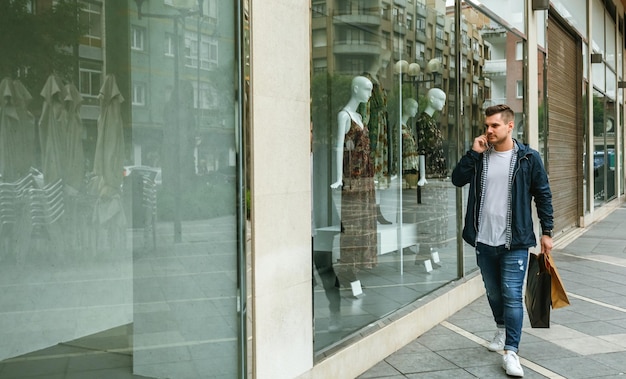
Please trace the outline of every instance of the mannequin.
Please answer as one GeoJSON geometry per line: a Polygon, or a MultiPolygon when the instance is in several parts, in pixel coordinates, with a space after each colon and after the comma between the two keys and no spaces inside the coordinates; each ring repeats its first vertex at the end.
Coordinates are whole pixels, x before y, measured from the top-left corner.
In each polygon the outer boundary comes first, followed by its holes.
{"type": "MultiPolygon", "coordinates": [[[[357,110],[361,115],[364,123],[367,127],[369,131],[370,145],[370,152],[374,170],[374,179],[377,190],[389,188],[389,131],[387,105],[387,96],[385,91],[378,79],[378,73],[388,62],[389,56],[384,57],[379,56],[372,61],[372,66],[365,72],[361,75],[367,78],[372,82],[373,86],[372,94],[366,103],[360,104],[357,110]]],[[[378,190],[376,196],[376,203],[377,221],[382,224],[391,224],[391,222],[385,219],[380,209],[380,194],[378,190]]]]}
{"type": "Polygon", "coordinates": [[[443,147],[443,136],[437,123],[433,118],[434,111],[441,111],[445,105],[446,95],[440,88],[431,88],[427,94],[428,104],[417,120],[417,137],[420,167],[420,178],[418,182],[418,186],[423,186],[428,183],[427,177],[438,178],[443,178],[447,177],[447,170],[443,147]]]}
{"type": "Polygon", "coordinates": [[[418,110],[418,104],[416,100],[411,98],[408,98],[403,101],[402,126],[402,165],[403,175],[409,189],[410,188],[417,186],[417,174],[419,167],[419,163],[417,146],[414,134],[411,128],[407,126],[408,124],[408,120],[416,115],[418,110]]]}
{"type": "Polygon", "coordinates": [[[416,215],[422,222],[422,227],[418,232],[419,252],[416,258],[416,263],[424,261],[426,268],[430,267],[430,262],[426,263],[432,258],[432,266],[436,268],[440,267],[438,249],[446,244],[448,230],[448,191],[450,184],[447,180],[447,170],[443,144],[444,140],[438,121],[433,118],[434,113],[443,111],[447,95],[439,88],[431,88],[427,94],[427,106],[419,116],[416,125],[420,170],[420,178],[418,182],[418,200],[419,206],[416,215]]]}
{"type": "Polygon", "coordinates": [[[331,188],[336,189],[341,187],[341,215],[340,258],[335,268],[341,285],[351,285],[354,294],[360,294],[361,288],[360,282],[357,278],[357,273],[359,269],[375,267],[377,260],[377,236],[373,163],[371,159],[370,150],[369,131],[363,122],[361,116],[357,111],[359,104],[367,102],[372,93],[373,85],[369,79],[363,76],[357,76],[351,82],[351,97],[348,102],[339,112],[337,116],[338,125],[337,142],[335,149],[336,165],[336,180],[331,184],[331,188]]]}

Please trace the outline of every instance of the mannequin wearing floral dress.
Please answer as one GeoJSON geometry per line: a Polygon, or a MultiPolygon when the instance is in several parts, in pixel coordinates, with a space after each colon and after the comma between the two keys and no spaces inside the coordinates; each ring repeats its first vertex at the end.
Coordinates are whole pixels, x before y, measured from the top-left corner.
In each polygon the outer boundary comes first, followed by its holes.
{"type": "Polygon", "coordinates": [[[341,186],[341,215],[340,258],[335,267],[341,285],[347,285],[358,281],[357,274],[360,269],[368,269],[374,267],[377,263],[377,235],[375,191],[373,162],[371,161],[369,132],[357,110],[359,104],[367,101],[371,95],[373,85],[370,80],[362,76],[358,76],[353,79],[350,101],[338,112],[338,127],[336,151],[336,179],[330,188],[337,189],[341,186]]]}

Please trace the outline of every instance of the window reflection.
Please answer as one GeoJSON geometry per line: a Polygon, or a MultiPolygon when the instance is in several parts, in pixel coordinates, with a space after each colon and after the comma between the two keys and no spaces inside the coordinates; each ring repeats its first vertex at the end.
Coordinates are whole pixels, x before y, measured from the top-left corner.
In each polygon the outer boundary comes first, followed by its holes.
{"type": "Polygon", "coordinates": [[[199,377],[208,372],[225,378],[238,376],[237,250],[235,121],[235,47],[234,3],[202,0],[203,11],[178,8],[177,2],[143,2],[143,15],[139,19],[135,2],[71,1],[0,1],[0,12],[8,22],[0,24],[0,50],[0,191],[0,325],[0,372],[23,373],[26,366],[52,377],[69,374],[90,378],[107,370],[111,377],[199,377]],[[74,363],[59,365],[58,373],[50,362],[69,355],[74,363]]]}
{"type": "MultiPolygon", "coordinates": [[[[456,77],[454,7],[436,2],[427,6],[419,2],[349,2],[333,0],[315,0],[312,4],[312,73],[311,106],[313,141],[313,235],[315,314],[315,349],[320,351],[365,325],[415,300],[457,276],[456,214],[464,211],[464,206],[456,203],[456,196],[448,176],[459,156],[469,148],[475,136],[482,133],[483,107],[499,103],[508,103],[516,112],[516,138],[524,139],[523,111],[524,97],[523,39],[508,27],[496,23],[472,7],[464,7],[461,28],[461,78],[456,77]],[[354,94],[351,80],[359,75],[368,78],[373,86],[372,96],[358,107],[358,113],[370,140],[370,158],[373,168],[376,220],[375,230],[376,256],[367,259],[373,262],[351,279],[359,279],[364,296],[341,279],[341,264],[346,256],[348,228],[345,224],[346,188],[331,189],[331,183],[336,183],[337,156],[345,160],[351,146],[337,139],[338,116],[354,94]],[[460,106],[463,119],[455,120],[456,110],[460,106]],[[345,154],[337,155],[336,146],[345,154]]],[[[475,270],[474,252],[468,249],[463,253],[465,271],[475,270]]],[[[360,221],[371,219],[371,209],[357,211],[360,221]]],[[[366,255],[366,244],[355,245],[361,257],[366,255]]],[[[356,116],[349,119],[358,124],[360,120],[356,116]]]]}

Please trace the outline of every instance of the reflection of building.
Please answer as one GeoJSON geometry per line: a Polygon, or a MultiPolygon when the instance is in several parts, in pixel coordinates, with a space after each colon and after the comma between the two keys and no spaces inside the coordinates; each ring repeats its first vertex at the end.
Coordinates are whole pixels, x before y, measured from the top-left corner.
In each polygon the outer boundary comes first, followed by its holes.
{"type": "Polygon", "coordinates": [[[232,47],[219,41],[224,29],[230,27],[229,23],[219,21],[221,3],[216,0],[203,1],[202,15],[176,7],[174,1],[144,3],[141,10],[147,15],[139,19],[131,16],[131,64],[133,71],[131,94],[133,117],[132,123],[133,137],[132,153],[128,160],[137,164],[160,166],[163,160],[162,153],[163,139],[168,128],[173,128],[180,138],[181,154],[186,160],[180,164],[188,166],[196,173],[223,169],[232,166],[230,156],[234,150],[227,142],[232,140],[232,130],[228,126],[233,124],[234,115],[219,112],[233,102],[233,91],[227,79],[218,70],[218,59],[232,55],[232,47]],[[188,107],[182,111],[180,126],[175,129],[172,119],[173,93],[175,76],[181,81],[181,97],[188,96],[189,101],[182,101],[188,107]],[[177,50],[180,55],[177,63],[177,50]]]}

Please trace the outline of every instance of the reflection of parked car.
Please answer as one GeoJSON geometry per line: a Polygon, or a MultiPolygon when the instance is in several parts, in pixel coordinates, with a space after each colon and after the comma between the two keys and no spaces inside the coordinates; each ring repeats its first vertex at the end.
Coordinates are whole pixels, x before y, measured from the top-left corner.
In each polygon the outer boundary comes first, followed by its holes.
{"type": "Polygon", "coordinates": [[[605,163],[605,159],[608,159],[609,167],[610,171],[615,169],[615,152],[612,148],[607,151],[606,157],[604,151],[600,150],[594,152],[594,170],[600,169],[605,163]]]}
{"type": "Polygon", "coordinates": [[[157,186],[160,186],[162,183],[162,172],[161,168],[155,168],[155,167],[136,165],[138,166],[124,166],[123,176],[127,177],[131,175],[131,173],[139,174],[145,176],[154,181],[157,186]]]}

